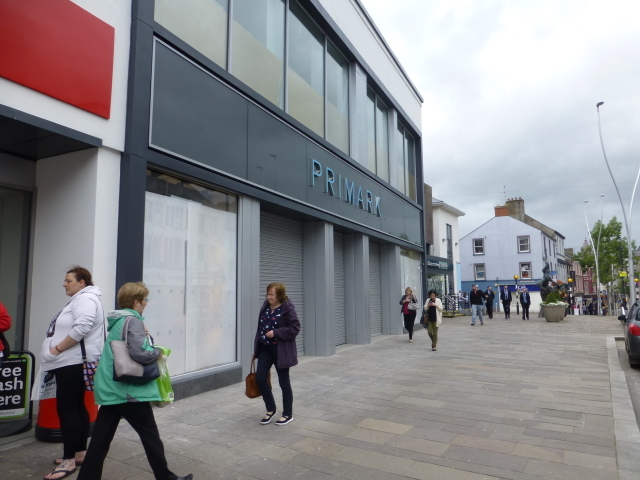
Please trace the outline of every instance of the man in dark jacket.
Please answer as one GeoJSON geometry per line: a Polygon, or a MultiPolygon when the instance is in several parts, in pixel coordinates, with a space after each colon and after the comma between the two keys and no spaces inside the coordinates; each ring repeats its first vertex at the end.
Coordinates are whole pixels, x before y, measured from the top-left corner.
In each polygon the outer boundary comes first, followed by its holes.
{"type": "Polygon", "coordinates": [[[505,319],[511,318],[510,317],[510,305],[512,301],[512,295],[510,291],[509,292],[508,287],[506,284],[500,294],[500,299],[503,305],[505,315],[505,319]]]}
{"type": "Polygon", "coordinates": [[[529,308],[531,304],[531,300],[530,295],[528,292],[527,288],[525,286],[522,291],[520,295],[520,300],[519,300],[522,307],[522,319],[524,320],[528,320],[529,318],[529,308]]]}
{"type": "Polygon", "coordinates": [[[485,306],[486,304],[487,314],[490,320],[493,318],[493,303],[495,298],[495,294],[492,290],[491,286],[488,286],[486,291],[484,292],[485,306]]]}
{"type": "Polygon", "coordinates": [[[471,325],[474,326],[476,322],[476,316],[479,315],[480,323],[482,325],[484,324],[483,319],[482,306],[483,308],[483,291],[479,290],[477,285],[474,284],[470,293],[469,298],[472,310],[472,321],[471,325]]]}

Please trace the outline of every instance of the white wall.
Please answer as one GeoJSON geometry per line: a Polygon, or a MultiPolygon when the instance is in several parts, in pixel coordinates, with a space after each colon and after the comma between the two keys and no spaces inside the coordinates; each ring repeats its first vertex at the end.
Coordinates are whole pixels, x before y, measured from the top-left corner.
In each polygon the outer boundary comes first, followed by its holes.
{"type": "Polygon", "coordinates": [[[473,264],[484,263],[488,282],[494,282],[496,278],[503,280],[513,279],[513,275],[519,274],[519,263],[531,262],[532,278],[542,278],[542,248],[540,231],[511,217],[504,216],[493,218],[460,240],[460,250],[462,277],[462,281],[475,281],[473,264]],[[518,253],[517,236],[530,236],[530,253],[518,253]],[[473,255],[472,239],[483,238],[485,242],[485,255],[473,255]]]}
{"type": "Polygon", "coordinates": [[[405,77],[369,22],[365,14],[354,0],[319,0],[322,5],[363,58],[364,60],[417,127],[421,130],[421,102],[409,85],[405,77]]]}
{"type": "Polygon", "coordinates": [[[115,41],[111,107],[111,116],[108,120],[8,80],[0,77],[0,103],[7,106],[102,139],[104,145],[122,151],[124,147],[130,39],[131,13],[131,0],[73,0],[76,4],[115,28],[115,41]]]}
{"type": "Polygon", "coordinates": [[[102,299],[105,310],[113,308],[114,300],[120,165],[120,153],[106,148],[87,150],[40,160],[36,164],[35,226],[32,238],[31,270],[29,276],[30,289],[28,302],[26,342],[27,349],[37,354],[50,321],[68,301],[62,286],[66,271],[70,265],[78,264],[90,270],[93,276],[95,285],[101,288],[103,295],[102,299]]]}
{"type": "Polygon", "coordinates": [[[446,224],[452,225],[452,239],[453,257],[452,262],[454,266],[453,274],[454,278],[452,283],[455,289],[458,282],[458,274],[455,265],[460,262],[460,253],[458,220],[458,216],[454,214],[442,207],[434,206],[433,211],[434,247],[434,251],[433,255],[446,258],[447,254],[447,243],[441,240],[446,238],[446,224]]]}

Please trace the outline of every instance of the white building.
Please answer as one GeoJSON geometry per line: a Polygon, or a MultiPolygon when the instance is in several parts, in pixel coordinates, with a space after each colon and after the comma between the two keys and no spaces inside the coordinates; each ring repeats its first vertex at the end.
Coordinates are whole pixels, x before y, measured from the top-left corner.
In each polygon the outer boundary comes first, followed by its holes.
{"type": "Polygon", "coordinates": [[[475,282],[483,291],[490,285],[498,295],[498,288],[508,284],[510,290],[515,291],[517,286],[526,286],[531,294],[532,300],[531,311],[537,311],[540,298],[538,283],[542,278],[546,258],[552,277],[557,280],[567,281],[564,248],[564,236],[525,214],[523,198],[508,199],[504,206],[496,206],[494,217],[462,238],[460,242],[461,267],[463,291],[469,291],[475,282]],[[519,277],[516,282],[515,276],[519,277]]]}
{"type": "Polygon", "coordinates": [[[434,285],[447,285],[444,289],[435,287],[435,289],[444,293],[455,293],[462,289],[461,282],[459,237],[458,218],[465,215],[465,213],[441,200],[433,198],[432,204],[433,234],[433,244],[430,255],[446,259],[452,269],[443,274],[442,268],[427,263],[427,276],[430,290],[434,285]]]}

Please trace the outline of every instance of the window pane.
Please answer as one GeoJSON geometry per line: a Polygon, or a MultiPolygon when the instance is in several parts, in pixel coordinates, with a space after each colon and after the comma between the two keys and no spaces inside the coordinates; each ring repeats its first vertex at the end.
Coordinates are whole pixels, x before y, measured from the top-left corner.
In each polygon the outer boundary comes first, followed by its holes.
{"type": "Polygon", "coordinates": [[[228,0],[155,0],[154,20],[204,55],[226,69],[227,32],[228,0]]]}
{"type": "Polygon", "coordinates": [[[375,135],[376,137],[375,120],[376,110],[375,103],[376,99],[375,94],[372,89],[368,88],[367,93],[366,118],[367,126],[367,167],[371,172],[376,173],[376,142],[375,135]]]}
{"type": "Polygon", "coordinates": [[[349,65],[347,61],[331,43],[328,43],[327,52],[327,140],[339,148],[345,153],[349,153],[349,121],[348,98],[349,65]]]}
{"type": "Polygon", "coordinates": [[[484,280],[485,278],[485,271],[484,264],[476,264],[475,267],[475,279],[478,280],[484,280]]]}
{"type": "Polygon", "coordinates": [[[521,273],[520,277],[523,279],[527,279],[531,278],[530,274],[531,268],[530,263],[524,263],[526,264],[521,264],[521,273]]]}
{"type": "Polygon", "coordinates": [[[233,9],[231,68],[231,73],[269,100],[284,109],[284,38],[285,4],[284,0],[234,0],[233,9]]]}
{"type": "Polygon", "coordinates": [[[415,201],[417,198],[416,194],[415,155],[415,142],[412,136],[408,134],[405,129],[405,158],[404,165],[405,171],[406,193],[408,197],[415,201]]]}
{"type": "Polygon", "coordinates": [[[391,185],[398,189],[400,192],[405,193],[405,177],[404,170],[405,148],[404,127],[400,124],[398,124],[396,134],[396,154],[394,164],[393,175],[391,179],[391,185]]]}
{"type": "Polygon", "coordinates": [[[388,109],[378,98],[376,109],[376,146],[377,168],[377,175],[382,179],[389,182],[389,148],[388,125],[388,109]]]}
{"type": "Polygon", "coordinates": [[[169,175],[147,171],[144,260],[143,279],[150,291],[149,304],[145,310],[150,332],[157,342],[172,349],[172,362],[171,373],[174,375],[237,361],[236,346],[236,269],[237,247],[237,200],[235,196],[187,182],[169,175]]]}
{"type": "Polygon", "coordinates": [[[289,28],[288,88],[288,113],[315,132],[324,137],[324,35],[298,5],[295,1],[290,1],[289,28]]]}

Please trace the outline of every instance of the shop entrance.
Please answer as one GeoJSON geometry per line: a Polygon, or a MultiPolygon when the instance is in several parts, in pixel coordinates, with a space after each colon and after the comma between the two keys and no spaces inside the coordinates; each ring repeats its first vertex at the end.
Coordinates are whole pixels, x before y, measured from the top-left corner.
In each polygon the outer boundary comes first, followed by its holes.
{"type": "Polygon", "coordinates": [[[0,302],[4,304],[13,320],[12,327],[5,335],[11,346],[12,350],[19,350],[24,348],[24,333],[27,271],[29,243],[29,232],[32,195],[31,192],[0,186],[0,302]]]}

